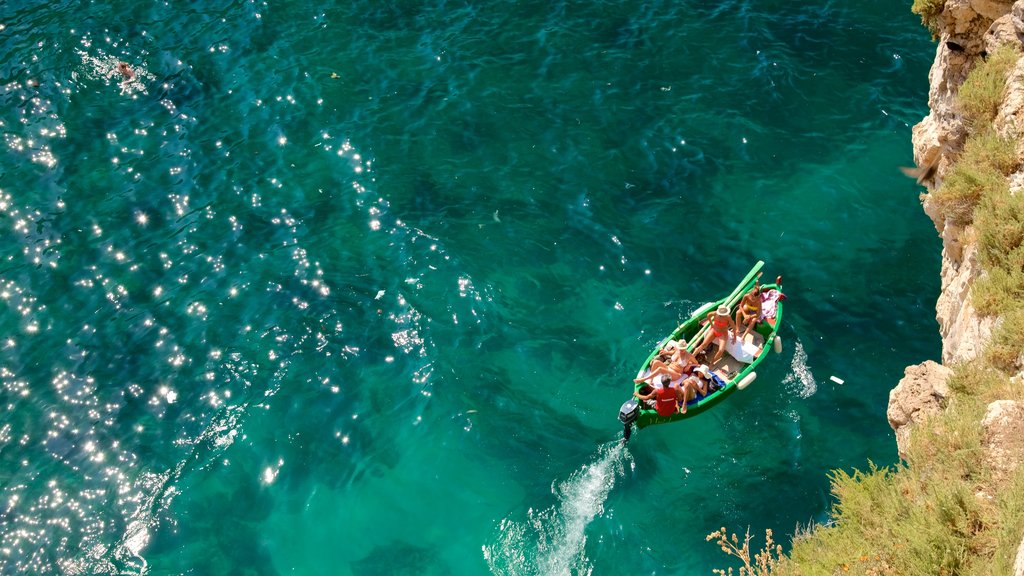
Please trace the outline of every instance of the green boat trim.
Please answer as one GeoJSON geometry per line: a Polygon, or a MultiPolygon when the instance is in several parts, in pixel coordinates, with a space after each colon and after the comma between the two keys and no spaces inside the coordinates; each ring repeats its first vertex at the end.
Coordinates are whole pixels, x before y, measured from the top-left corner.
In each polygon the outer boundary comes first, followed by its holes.
{"type": "MultiPolygon", "coordinates": [[[[695,416],[711,408],[738,390],[742,390],[756,378],[755,370],[774,347],[777,352],[781,344],[777,332],[782,320],[784,295],[776,303],[776,309],[774,317],[759,322],[739,346],[744,350],[758,350],[748,361],[737,360],[731,353],[726,352],[719,361],[709,366],[720,388],[688,401],[686,412],[660,417],[657,412],[634,398],[623,405],[618,418],[625,424],[625,434],[627,441],[634,422],[638,428],[658,424],[669,423],[695,416]]],[[[682,338],[686,340],[688,350],[692,352],[703,338],[707,323],[701,323],[709,312],[723,305],[728,307],[732,317],[740,300],[757,282],[762,262],[758,262],[739,285],[727,296],[699,307],[680,325],[654,347],[639,369],[636,378],[640,378],[649,373],[649,365],[668,341],[682,338]]],[[[763,290],[777,290],[781,293],[781,278],[774,283],[761,285],[763,290]]],[[[646,383],[634,383],[632,391],[651,390],[646,383]]],[[[711,349],[705,351],[710,357],[711,349]]]]}

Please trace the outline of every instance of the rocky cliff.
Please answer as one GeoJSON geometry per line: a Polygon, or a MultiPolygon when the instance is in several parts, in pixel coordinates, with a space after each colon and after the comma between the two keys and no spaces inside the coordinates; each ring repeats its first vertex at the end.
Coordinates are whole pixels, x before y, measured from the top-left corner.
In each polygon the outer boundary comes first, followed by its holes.
{"type": "MultiPolygon", "coordinates": [[[[947,383],[952,371],[950,367],[973,360],[984,350],[1000,318],[977,314],[970,299],[974,281],[986,273],[980,265],[972,227],[942,216],[932,197],[960,155],[971,129],[961,109],[958,92],[970,72],[1001,44],[1015,44],[1024,55],[1024,0],[1016,2],[993,0],[919,0],[915,5],[937,40],[936,56],[929,74],[929,115],[913,128],[913,146],[918,181],[928,189],[922,197],[924,207],[942,239],[941,292],[935,308],[942,338],[942,365],[930,361],[907,368],[905,377],[890,394],[888,418],[896,434],[899,453],[904,458],[914,424],[944,409],[951,395],[947,383]]],[[[992,402],[979,426],[983,427],[988,462],[996,472],[1013,470],[1024,462],[1024,404],[1010,400],[992,402]]],[[[997,134],[1013,141],[1024,141],[1024,56],[1012,68],[993,126],[997,134]]],[[[1009,176],[1009,194],[1024,194],[1024,167],[1009,176]]],[[[1024,575],[1024,540],[1014,569],[1017,576],[1024,575]]],[[[1010,380],[1024,386],[1020,373],[1010,380]]],[[[1017,152],[1024,161],[1024,149],[1017,152]]]]}

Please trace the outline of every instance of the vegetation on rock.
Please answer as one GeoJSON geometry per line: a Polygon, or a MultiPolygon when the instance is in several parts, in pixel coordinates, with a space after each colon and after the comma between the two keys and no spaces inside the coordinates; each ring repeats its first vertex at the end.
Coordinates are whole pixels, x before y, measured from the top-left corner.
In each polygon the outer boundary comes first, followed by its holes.
{"type": "MultiPolygon", "coordinates": [[[[739,573],[752,576],[857,574],[883,576],[927,574],[948,576],[1010,574],[1024,528],[1024,465],[1005,478],[996,478],[987,463],[981,422],[988,406],[997,399],[1024,402],[1024,385],[1010,378],[1024,367],[1024,191],[1011,192],[1007,177],[1019,169],[1018,142],[998,136],[992,124],[1006,92],[1007,77],[1021,55],[1016,48],[1002,47],[976,66],[959,90],[961,109],[970,132],[960,156],[931,196],[948,222],[972,228],[984,274],[972,285],[972,302],[979,314],[1000,317],[986,348],[975,360],[955,366],[949,384],[952,394],[944,411],[915,426],[905,464],[880,468],[869,462],[867,471],[834,471],[830,478],[834,502],[828,523],[797,529],[790,554],[781,556],[768,531],[767,547],[751,556],[749,532],[741,547],[735,536],[727,540],[725,528],[710,534],[727,554],[744,562],[739,573]]],[[[933,32],[943,4],[942,0],[915,0],[913,10],[933,32]]]]}
{"type": "Polygon", "coordinates": [[[939,37],[939,18],[944,4],[944,0],[914,0],[911,8],[912,12],[920,16],[923,25],[931,32],[933,39],[939,37]]]}

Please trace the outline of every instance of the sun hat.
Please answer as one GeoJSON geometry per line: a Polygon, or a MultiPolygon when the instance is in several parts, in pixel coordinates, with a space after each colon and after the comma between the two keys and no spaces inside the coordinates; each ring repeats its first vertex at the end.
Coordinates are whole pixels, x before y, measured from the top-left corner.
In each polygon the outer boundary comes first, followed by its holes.
{"type": "Polygon", "coordinates": [[[716,314],[720,316],[728,316],[729,314],[729,309],[727,306],[723,305],[718,307],[716,314]]]}

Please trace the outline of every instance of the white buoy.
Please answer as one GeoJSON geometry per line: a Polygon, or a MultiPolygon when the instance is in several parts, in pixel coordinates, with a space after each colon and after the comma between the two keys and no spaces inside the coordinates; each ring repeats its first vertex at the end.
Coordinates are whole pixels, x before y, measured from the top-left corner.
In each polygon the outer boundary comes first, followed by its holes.
{"type": "Polygon", "coordinates": [[[773,342],[773,350],[777,353],[781,353],[782,349],[782,340],[780,336],[776,335],[773,342]]]}
{"type": "Polygon", "coordinates": [[[755,371],[750,372],[750,373],[737,383],[737,389],[741,390],[745,389],[751,383],[755,380],[757,376],[755,371]]]}

